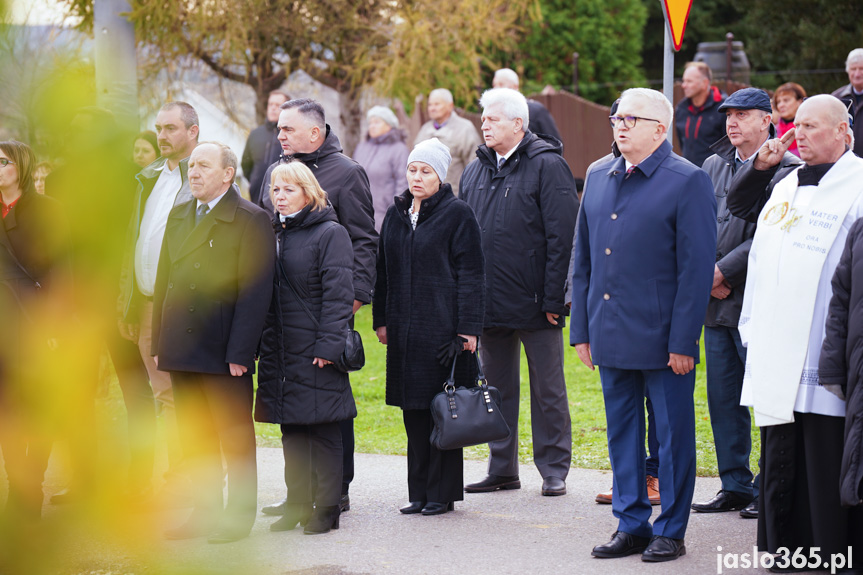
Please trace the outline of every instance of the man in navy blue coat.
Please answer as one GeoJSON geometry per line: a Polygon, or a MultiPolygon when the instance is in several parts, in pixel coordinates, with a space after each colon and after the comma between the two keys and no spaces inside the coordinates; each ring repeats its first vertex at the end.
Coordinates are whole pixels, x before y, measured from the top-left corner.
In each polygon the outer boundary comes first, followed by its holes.
{"type": "Polygon", "coordinates": [[[694,368],[699,356],[699,338],[712,284],[716,242],[716,204],[710,179],[704,171],[672,152],[666,138],[674,109],[661,93],[644,88],[624,91],[616,116],[611,116],[615,141],[622,155],[594,168],[588,176],[576,230],[572,307],[571,341],[583,363],[591,369],[598,364],[606,407],[609,454],[613,472],[613,512],[620,522],[610,542],[593,548],[594,557],[611,558],[641,553],[644,561],[668,561],[685,554],[684,538],[695,482],[694,368]],[[644,402],[645,388],[653,401],[659,442],[662,512],[651,526],[651,508],[645,483],[644,402]]]}

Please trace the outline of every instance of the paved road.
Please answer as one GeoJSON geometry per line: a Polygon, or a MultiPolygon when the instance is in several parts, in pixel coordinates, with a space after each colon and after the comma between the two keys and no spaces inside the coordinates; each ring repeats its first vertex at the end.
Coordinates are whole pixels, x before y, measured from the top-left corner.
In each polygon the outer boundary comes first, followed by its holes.
{"type": "MultiPolygon", "coordinates": [[[[457,502],[455,512],[433,517],[403,516],[396,510],[407,501],[405,457],[357,454],[356,479],[351,489],[351,510],[342,516],[340,529],[324,535],[306,536],[299,530],[272,534],[267,527],[273,520],[260,514],[250,539],[227,545],[209,545],[203,540],[168,542],[157,536],[164,528],[183,521],[188,511],[176,510],[153,513],[141,518],[135,546],[115,533],[88,534],[84,541],[72,541],[66,549],[63,572],[101,575],[119,573],[348,575],[361,574],[495,575],[544,573],[567,574],[613,574],[626,573],[699,574],[717,573],[717,550],[721,545],[723,553],[752,553],[757,521],[742,519],[735,513],[705,515],[692,513],[686,541],[688,555],[674,562],[661,564],[642,564],[639,555],[613,561],[590,558],[592,546],[607,541],[617,525],[609,506],[594,503],[595,494],[610,487],[611,475],[607,472],[573,469],[567,481],[569,493],[562,497],[541,497],[541,478],[533,466],[522,466],[522,490],[483,494],[466,494],[464,502],[457,502]]],[[[259,501],[263,504],[279,499],[283,494],[281,450],[263,447],[258,451],[260,478],[259,501]]],[[[698,478],[695,500],[710,498],[720,487],[717,478],[698,478]]],[[[466,482],[484,477],[485,462],[465,462],[466,482]]],[[[61,519],[63,510],[46,506],[47,522],[61,519]]],[[[767,572],[763,570],[722,570],[726,573],[767,572]]]]}

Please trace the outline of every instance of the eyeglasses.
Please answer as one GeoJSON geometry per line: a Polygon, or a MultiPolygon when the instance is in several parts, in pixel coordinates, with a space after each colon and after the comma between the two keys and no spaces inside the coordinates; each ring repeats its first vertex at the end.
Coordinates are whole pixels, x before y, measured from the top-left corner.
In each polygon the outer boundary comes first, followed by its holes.
{"type": "Polygon", "coordinates": [[[613,128],[618,127],[621,122],[625,127],[630,129],[635,127],[637,120],[642,120],[655,122],[659,123],[659,120],[641,117],[633,116],[627,116],[623,117],[619,116],[609,116],[609,120],[610,124],[613,128]]]}
{"type": "Polygon", "coordinates": [[[12,161],[6,158],[0,158],[0,167],[5,167],[10,164],[15,165],[15,162],[12,161]]]}

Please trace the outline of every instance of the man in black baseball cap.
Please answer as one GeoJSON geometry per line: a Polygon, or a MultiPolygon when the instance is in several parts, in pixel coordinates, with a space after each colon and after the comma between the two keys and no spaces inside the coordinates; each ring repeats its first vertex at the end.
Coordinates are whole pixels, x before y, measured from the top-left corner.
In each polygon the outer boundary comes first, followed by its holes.
{"type": "MultiPolygon", "coordinates": [[[[726,204],[727,190],[738,168],[750,161],[769,138],[775,136],[775,129],[771,122],[771,101],[765,90],[746,88],[732,94],[717,108],[726,114],[726,136],[710,147],[714,154],[705,161],[703,168],[713,181],[717,205],[717,244],[713,286],[705,320],[704,336],[708,402],[722,489],[710,500],[691,504],[695,511],[705,513],[740,511],[741,516],[748,518],[757,517],[758,482],[750,470],[751,424],[749,408],[740,405],[746,355],[737,326],[742,307],[749,251],[756,225],[731,215],[726,204]]],[[[799,162],[794,155],[786,152],[783,164],[799,162]]]]}

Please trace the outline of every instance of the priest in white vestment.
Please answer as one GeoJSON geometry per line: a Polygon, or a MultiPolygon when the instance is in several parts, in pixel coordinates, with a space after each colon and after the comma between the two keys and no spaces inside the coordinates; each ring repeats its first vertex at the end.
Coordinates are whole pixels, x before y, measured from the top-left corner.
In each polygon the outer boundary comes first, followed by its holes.
{"type": "MultiPolygon", "coordinates": [[[[770,140],[759,153],[750,169],[739,173],[729,190],[729,206],[735,215],[752,218],[754,206],[762,206],[757,217],[757,229],[750,252],[744,301],[739,327],[747,353],[741,404],[754,407],[756,424],[761,427],[763,461],[758,533],[759,550],[777,554],[782,546],[793,551],[802,547],[805,557],[820,557],[820,566],[835,553],[847,554],[849,546],[863,543],[863,514],[841,508],[838,492],[846,403],[819,384],[818,364],[829,302],[832,294],[831,281],[851,225],[863,215],[863,161],[846,146],[848,115],[840,100],[822,94],[808,99],[800,107],[795,118],[796,140],[804,165],[778,171],[778,164],[792,139],[770,140]],[[739,207],[748,204],[748,213],[739,207]]],[[[863,563],[863,548],[855,561],[863,563]]]]}

